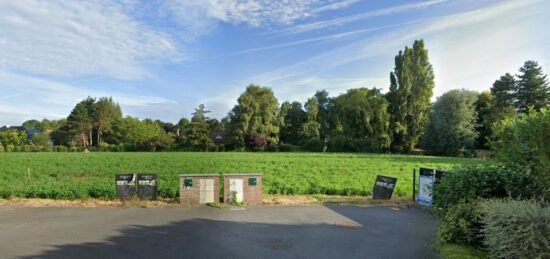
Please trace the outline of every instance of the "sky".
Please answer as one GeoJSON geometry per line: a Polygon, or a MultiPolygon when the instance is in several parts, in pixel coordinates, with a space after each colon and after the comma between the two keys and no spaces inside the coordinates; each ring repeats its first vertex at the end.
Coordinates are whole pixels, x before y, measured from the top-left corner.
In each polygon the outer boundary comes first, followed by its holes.
{"type": "Polygon", "coordinates": [[[0,0],[0,125],[18,125],[29,119],[59,119],[68,116],[75,104],[87,97],[110,96],[120,104],[125,115],[141,118],[151,118],[176,123],[181,117],[189,117],[199,104],[205,104],[212,118],[223,118],[234,105],[239,95],[252,83],[271,88],[281,104],[284,100],[304,102],[318,90],[326,89],[332,97],[353,88],[374,87],[387,91],[395,54],[418,39],[424,39],[435,74],[434,99],[450,89],[489,90],[493,82],[507,72],[515,74],[527,59],[538,61],[546,73],[550,75],[550,31],[547,18],[550,14],[550,0],[420,0],[410,1],[388,0],[157,0],[108,0],[68,1],[0,0]]]}

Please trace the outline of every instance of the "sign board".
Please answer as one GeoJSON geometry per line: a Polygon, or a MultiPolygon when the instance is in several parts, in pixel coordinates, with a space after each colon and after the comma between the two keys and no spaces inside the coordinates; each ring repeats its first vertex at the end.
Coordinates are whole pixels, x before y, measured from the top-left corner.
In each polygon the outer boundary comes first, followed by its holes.
{"type": "Polygon", "coordinates": [[[193,186],[193,180],[191,179],[184,179],[184,187],[185,187],[189,188],[193,186]]]}
{"type": "Polygon", "coordinates": [[[128,200],[132,198],[136,193],[136,175],[134,174],[116,174],[115,177],[116,191],[116,195],[117,199],[122,200],[128,200]]]}
{"type": "MultiPolygon", "coordinates": [[[[417,203],[423,205],[427,206],[431,206],[433,202],[433,190],[436,178],[436,170],[424,168],[420,168],[418,196],[416,200],[417,203]]],[[[440,171],[440,177],[442,176],[442,172],[440,171]]]]}
{"type": "Polygon", "coordinates": [[[373,199],[391,199],[392,194],[395,187],[396,186],[397,178],[390,177],[378,175],[377,176],[373,189],[373,199]]]}
{"type": "Polygon", "coordinates": [[[257,184],[257,178],[248,178],[248,182],[249,186],[256,186],[257,184]]]}
{"type": "Polygon", "coordinates": [[[156,174],[139,174],[137,175],[138,183],[138,195],[140,199],[149,200],[156,200],[157,196],[157,178],[156,174]]]}

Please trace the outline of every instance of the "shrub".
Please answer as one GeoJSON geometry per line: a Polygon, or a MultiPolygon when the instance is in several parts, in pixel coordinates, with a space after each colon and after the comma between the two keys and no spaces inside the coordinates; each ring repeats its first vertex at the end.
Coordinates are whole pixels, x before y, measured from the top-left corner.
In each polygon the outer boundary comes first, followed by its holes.
{"type": "Polygon", "coordinates": [[[482,220],[484,224],[483,233],[485,237],[484,243],[488,249],[491,255],[497,258],[550,258],[550,207],[546,204],[539,202],[526,200],[522,201],[512,200],[495,200],[484,203],[483,209],[484,213],[482,220]]]}
{"type": "Polygon", "coordinates": [[[246,135],[246,143],[249,148],[254,151],[260,151],[264,150],[267,145],[267,139],[263,136],[259,134],[255,133],[251,133],[246,135]]]}
{"type": "Polygon", "coordinates": [[[481,226],[482,210],[478,202],[461,202],[447,209],[443,217],[442,217],[438,232],[440,239],[445,242],[450,242],[469,245],[477,245],[481,244],[482,238],[480,234],[481,226]]]}
{"type": "Polygon", "coordinates": [[[54,152],[67,152],[68,150],[69,149],[65,146],[61,145],[56,145],[58,146],[54,146],[53,149],[54,152]]]}
{"type": "Polygon", "coordinates": [[[322,143],[320,139],[311,139],[307,141],[306,141],[302,147],[303,150],[306,151],[315,152],[319,152],[323,151],[324,144],[322,143]]]}
{"type": "Polygon", "coordinates": [[[6,145],[6,152],[13,152],[15,150],[15,146],[11,144],[7,144],[9,145],[6,145]]]}
{"type": "Polygon", "coordinates": [[[104,151],[110,151],[109,149],[110,145],[108,143],[104,142],[100,142],[98,145],[97,149],[100,151],[106,152],[104,151]]]}
{"type": "Polygon", "coordinates": [[[434,206],[442,208],[447,208],[457,204],[461,201],[474,201],[480,198],[498,198],[528,196],[530,191],[523,186],[529,181],[521,173],[499,165],[494,164],[486,166],[472,166],[448,171],[441,180],[434,188],[434,206]]]}
{"type": "Polygon", "coordinates": [[[542,195],[548,200],[550,196],[550,165],[550,132],[550,110],[542,110],[538,112],[531,111],[528,115],[517,118],[504,120],[494,126],[493,129],[495,136],[495,140],[491,142],[491,146],[499,160],[508,166],[524,170],[532,180],[533,186],[526,186],[526,188],[532,188],[537,190],[537,194],[542,195]]]}
{"type": "Polygon", "coordinates": [[[3,152],[5,152],[4,146],[0,144],[0,153],[3,152]]]}
{"type": "Polygon", "coordinates": [[[298,152],[300,151],[300,147],[296,145],[288,144],[281,144],[279,148],[280,151],[283,152],[298,152]]]}

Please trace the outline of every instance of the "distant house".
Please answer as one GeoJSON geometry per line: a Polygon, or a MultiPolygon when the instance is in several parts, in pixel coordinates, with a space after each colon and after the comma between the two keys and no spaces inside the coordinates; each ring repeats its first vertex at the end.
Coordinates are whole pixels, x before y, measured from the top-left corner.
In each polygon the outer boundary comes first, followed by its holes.
{"type": "Polygon", "coordinates": [[[226,133],[223,131],[214,131],[212,132],[211,133],[211,138],[213,142],[213,144],[217,146],[221,145],[225,145],[226,143],[226,133]]]}

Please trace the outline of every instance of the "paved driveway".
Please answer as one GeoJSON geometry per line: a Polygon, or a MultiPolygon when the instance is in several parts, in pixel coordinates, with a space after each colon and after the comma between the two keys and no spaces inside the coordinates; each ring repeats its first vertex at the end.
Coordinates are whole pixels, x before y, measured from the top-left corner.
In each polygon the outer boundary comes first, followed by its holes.
{"type": "Polygon", "coordinates": [[[175,207],[139,208],[33,208],[0,206],[0,258],[217,258],[437,258],[431,247],[437,226],[437,220],[423,209],[415,207],[407,208],[339,206],[267,206],[249,207],[244,210],[217,209],[208,207],[188,208],[175,207]]]}

